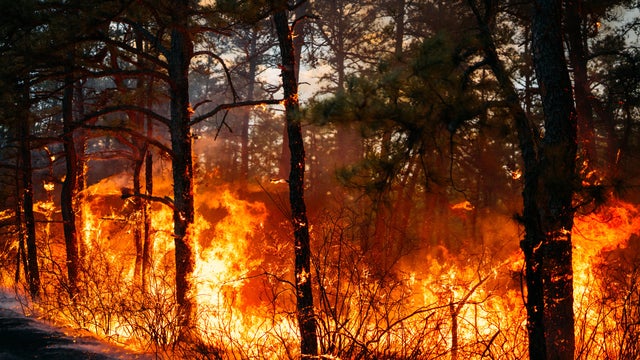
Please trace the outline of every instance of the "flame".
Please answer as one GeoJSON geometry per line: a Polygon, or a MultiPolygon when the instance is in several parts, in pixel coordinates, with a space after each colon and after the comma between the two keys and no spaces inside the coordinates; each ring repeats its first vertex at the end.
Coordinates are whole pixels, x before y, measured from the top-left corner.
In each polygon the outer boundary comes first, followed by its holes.
{"type": "MultiPolygon", "coordinates": [[[[255,196],[239,197],[232,189],[207,178],[208,183],[198,183],[195,194],[195,221],[189,230],[196,255],[192,295],[197,305],[196,328],[208,345],[226,352],[229,358],[295,358],[295,344],[299,339],[295,315],[295,281],[312,281],[318,301],[316,312],[320,323],[321,342],[326,350],[325,358],[340,358],[331,349],[338,344],[349,344],[355,349],[365,343],[371,353],[406,355],[410,349],[419,348],[425,357],[464,358],[486,354],[496,358],[523,358],[527,356],[526,316],[521,289],[522,255],[517,247],[518,230],[482,231],[488,237],[486,247],[461,246],[459,252],[448,249],[436,254],[415,253],[413,259],[399,262],[396,268],[383,275],[363,254],[364,250],[341,236],[323,234],[323,226],[314,221],[314,270],[295,278],[289,269],[293,244],[277,241],[279,230],[289,236],[289,223],[283,222],[281,230],[265,204],[255,196]],[[516,243],[501,255],[487,244],[506,240],[516,243]]],[[[148,350],[151,340],[159,347],[172,348],[175,307],[172,288],[175,274],[173,223],[173,211],[163,203],[149,203],[153,260],[148,289],[135,289],[135,250],[133,234],[142,221],[142,215],[133,198],[122,199],[122,190],[132,183],[129,175],[121,174],[100,181],[83,191],[78,223],[81,230],[87,293],[91,294],[84,308],[67,308],[61,318],[109,338],[148,350]],[[154,330],[156,337],[144,343],[141,339],[150,335],[139,330],[143,325],[154,330]]],[[[605,281],[610,254],[629,249],[629,239],[640,235],[640,210],[631,204],[617,201],[593,213],[576,216],[572,232],[576,326],[579,349],[589,348],[595,358],[615,357],[604,340],[620,332],[620,300],[611,295],[611,287],[621,291],[622,284],[605,281]]],[[[65,263],[63,241],[53,242],[45,257],[53,263],[65,263]]],[[[155,197],[172,196],[169,177],[159,178],[154,185],[155,197]]],[[[52,200],[36,203],[36,209],[51,220],[57,211],[52,200]]],[[[468,200],[451,205],[452,210],[471,211],[474,207],[468,200]]],[[[45,293],[56,291],[51,282],[45,282],[45,293]]],[[[13,213],[0,212],[0,219],[9,219],[13,213]]],[[[45,233],[54,233],[48,221],[45,233]]]]}
{"type": "Polygon", "coordinates": [[[54,190],[55,188],[55,183],[51,182],[45,182],[44,181],[43,186],[45,190],[45,191],[50,192],[54,190]]]}
{"type": "MultiPolygon", "coordinates": [[[[255,356],[264,356],[268,348],[274,358],[284,356],[283,349],[279,345],[285,338],[293,343],[298,335],[295,321],[280,309],[275,312],[271,309],[273,299],[265,298],[259,285],[264,279],[264,251],[256,246],[256,238],[260,238],[268,213],[265,205],[261,202],[238,199],[228,187],[208,187],[200,185],[195,193],[196,214],[194,223],[189,230],[196,255],[195,269],[191,280],[195,287],[191,295],[196,300],[198,317],[197,326],[201,334],[211,341],[234,347],[245,353],[251,348],[252,341],[259,339],[271,339],[269,346],[255,349],[255,356]]],[[[134,227],[141,223],[140,215],[133,205],[133,197],[123,200],[121,195],[130,180],[125,173],[102,180],[84,190],[81,215],[82,237],[87,259],[97,253],[105,258],[104,264],[117,264],[117,271],[123,283],[133,283],[135,250],[133,246],[132,234],[134,227]]],[[[149,295],[162,296],[171,294],[172,280],[166,276],[174,276],[173,254],[175,249],[173,235],[173,211],[163,204],[155,203],[150,205],[153,252],[153,274],[149,286],[149,295]]],[[[97,333],[130,344],[136,335],[135,329],[123,317],[113,316],[107,320],[83,326],[97,333]]],[[[154,190],[160,195],[170,194],[171,184],[167,181],[155,183],[154,190]]],[[[170,318],[155,326],[171,328],[170,318]]],[[[67,322],[77,321],[77,315],[67,315],[67,322]]],[[[272,279],[267,282],[269,286],[279,286],[272,279]]],[[[126,287],[122,287],[123,294],[113,296],[127,296],[126,287]]],[[[104,270],[94,267],[98,277],[104,270]]]]}
{"type": "Polygon", "coordinates": [[[451,209],[454,210],[461,210],[470,211],[474,209],[473,205],[468,201],[466,200],[459,203],[457,203],[451,206],[451,209]]]}
{"type": "MultiPolygon", "coordinates": [[[[228,212],[226,216],[214,225],[212,239],[198,239],[199,248],[194,277],[197,284],[197,295],[199,303],[222,304],[228,302],[236,302],[237,299],[232,298],[234,290],[242,287],[246,282],[246,278],[253,269],[261,263],[262,259],[249,257],[249,241],[255,229],[259,229],[267,211],[262,203],[255,204],[235,199],[229,190],[224,190],[217,198],[207,204],[214,208],[221,208],[228,212]]],[[[212,226],[201,217],[196,220],[197,233],[202,234],[212,226]]]]}
{"type": "Polygon", "coordinates": [[[517,180],[521,178],[522,176],[522,171],[521,169],[517,169],[511,172],[511,176],[513,180],[517,180]]]}
{"type": "Polygon", "coordinates": [[[610,206],[599,209],[596,213],[576,217],[573,234],[574,244],[573,258],[574,278],[574,309],[576,316],[576,330],[578,334],[577,339],[603,339],[592,346],[608,358],[617,357],[618,348],[603,341],[613,334],[622,331],[615,316],[617,303],[607,300],[607,289],[613,285],[601,277],[602,266],[606,268],[609,264],[605,254],[612,251],[626,249],[629,245],[628,240],[640,234],[640,210],[632,205],[618,200],[610,206]]]}

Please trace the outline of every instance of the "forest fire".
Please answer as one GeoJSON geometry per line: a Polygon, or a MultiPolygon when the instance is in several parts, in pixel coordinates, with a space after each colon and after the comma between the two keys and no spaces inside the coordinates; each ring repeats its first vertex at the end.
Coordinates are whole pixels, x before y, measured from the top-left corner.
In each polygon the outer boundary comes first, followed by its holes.
{"type": "MultiPolygon", "coordinates": [[[[429,266],[417,267],[403,261],[386,276],[374,275],[370,265],[358,260],[341,273],[321,269],[315,290],[325,298],[319,311],[327,348],[356,341],[371,341],[377,354],[405,354],[418,351],[426,358],[449,353],[451,358],[468,358],[488,353],[506,355],[515,358],[526,356],[526,344],[522,336],[527,326],[520,283],[522,256],[518,250],[500,261],[486,252],[466,257],[449,254],[437,258],[426,254],[421,261],[429,266]]],[[[297,334],[291,312],[293,302],[289,267],[278,256],[285,246],[266,224],[274,220],[264,202],[239,199],[229,187],[199,187],[196,199],[196,220],[193,231],[197,252],[196,270],[193,275],[198,317],[197,329],[211,351],[242,357],[286,357],[292,352],[297,334]]],[[[84,254],[95,288],[90,290],[100,292],[100,304],[85,304],[86,310],[68,308],[60,314],[69,322],[129,345],[166,354],[177,329],[169,314],[175,310],[171,304],[173,264],[172,211],[164,204],[152,204],[153,271],[147,292],[133,293],[129,290],[134,280],[135,250],[132,230],[139,224],[139,215],[119,216],[131,208],[131,198],[122,199],[121,188],[127,177],[119,174],[87,188],[83,208],[84,254]],[[154,329],[155,333],[146,333],[146,339],[140,338],[142,325],[154,329]]],[[[609,291],[627,291],[622,283],[606,280],[607,276],[616,276],[609,269],[634,252],[625,253],[640,234],[640,219],[637,208],[624,202],[617,202],[594,212],[577,217],[574,232],[575,310],[582,351],[602,357],[613,356],[603,339],[620,336],[617,302],[609,291]]],[[[319,254],[313,259],[341,267],[346,259],[357,255],[345,247],[341,258],[330,259],[319,254]]],[[[48,217],[57,211],[49,201],[37,205],[48,217]]],[[[54,262],[65,257],[61,247],[53,247],[49,256],[54,262]]],[[[39,311],[52,312],[56,306],[46,304],[39,311]]],[[[157,188],[160,193],[169,186],[158,182],[157,188]]]]}
{"type": "Polygon", "coordinates": [[[638,10],[628,1],[517,2],[404,0],[382,1],[182,1],[13,2],[0,11],[0,216],[0,279],[4,287],[13,288],[26,313],[80,329],[160,359],[418,360],[441,359],[640,359],[640,227],[639,166],[640,63],[638,10]]]}
{"type": "MultiPolygon", "coordinates": [[[[198,255],[192,282],[196,284],[193,296],[197,301],[199,317],[197,326],[208,338],[217,340],[222,344],[242,344],[245,353],[256,339],[267,337],[268,329],[275,330],[280,339],[295,337],[286,319],[270,319],[265,317],[270,311],[261,299],[260,285],[253,280],[264,267],[264,251],[255,240],[258,236],[253,233],[261,231],[268,212],[263,204],[236,199],[229,189],[222,187],[218,189],[199,189],[196,206],[198,210],[192,232],[198,255]]],[[[87,189],[83,197],[85,201],[82,207],[84,256],[96,281],[110,281],[114,270],[119,280],[129,284],[134,282],[135,252],[133,234],[135,227],[140,225],[141,215],[132,210],[132,198],[122,199],[122,189],[127,179],[125,174],[105,179],[87,189]]],[[[149,292],[155,296],[170,296],[173,282],[171,278],[174,247],[172,232],[172,210],[163,204],[153,204],[151,218],[153,253],[153,272],[149,292]]],[[[130,343],[137,343],[132,323],[123,321],[124,314],[114,314],[108,324],[83,324],[83,328],[93,326],[92,331],[130,343]]],[[[111,294],[114,299],[123,298],[132,294],[123,286],[124,292],[111,294]]],[[[170,184],[158,182],[155,190],[161,193],[170,188],[170,184]]],[[[50,254],[55,258],[64,258],[64,252],[50,254]]],[[[70,321],[77,321],[76,315],[70,314],[70,321]]],[[[170,323],[154,325],[170,327],[170,323]]],[[[95,316],[90,309],[86,316],[95,316]]]]}

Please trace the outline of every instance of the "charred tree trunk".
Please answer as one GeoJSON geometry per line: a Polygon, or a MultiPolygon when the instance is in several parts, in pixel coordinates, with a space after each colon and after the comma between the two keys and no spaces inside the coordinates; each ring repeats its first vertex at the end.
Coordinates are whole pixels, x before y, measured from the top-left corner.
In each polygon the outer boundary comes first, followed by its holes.
{"type": "Polygon", "coordinates": [[[79,243],[76,226],[76,218],[74,208],[74,202],[77,190],[78,170],[78,159],[74,139],[73,98],[74,91],[73,82],[73,78],[71,74],[71,66],[68,66],[65,78],[65,85],[62,104],[63,126],[63,133],[62,137],[66,159],[66,172],[61,191],[61,208],[66,251],[66,259],[68,282],[68,292],[70,297],[73,298],[77,295],[78,289],[79,261],[79,243]]]}
{"type": "Polygon", "coordinates": [[[22,216],[22,187],[20,177],[20,157],[18,153],[17,156],[15,166],[15,189],[16,193],[15,216],[16,233],[18,238],[18,245],[16,261],[16,268],[14,280],[16,287],[21,279],[20,278],[21,267],[25,268],[25,278],[28,278],[27,269],[27,265],[24,234],[22,216]]]}
{"type": "MultiPolygon", "coordinates": [[[[143,291],[146,291],[148,287],[148,280],[152,266],[153,248],[153,239],[151,235],[152,230],[151,226],[150,205],[149,201],[145,201],[143,209],[144,229],[142,263],[142,287],[143,291]]],[[[153,154],[148,147],[145,157],[145,192],[147,196],[153,196],[153,154]]],[[[153,133],[153,120],[147,117],[145,124],[147,137],[152,139],[153,133]]],[[[151,94],[153,86],[153,81],[150,81],[148,88],[147,107],[151,108],[152,103],[151,98],[151,94]]]]}
{"type": "MultiPolygon", "coordinates": [[[[281,155],[279,161],[279,178],[287,178],[288,174],[290,174],[290,161],[291,157],[288,130],[287,126],[285,124],[283,131],[283,141],[281,155]]],[[[302,46],[304,45],[304,21],[297,21],[293,30],[296,35],[292,40],[293,54],[294,59],[301,59],[302,46]]],[[[308,1],[305,0],[300,2],[300,3],[296,8],[295,14],[297,19],[299,19],[306,15],[308,8],[308,1]]],[[[299,72],[299,61],[295,61],[293,64],[293,73],[298,80],[299,72]]]]}
{"type": "MultiPolygon", "coordinates": [[[[19,142],[19,159],[21,179],[21,197],[23,220],[21,224],[24,232],[22,238],[26,244],[26,259],[25,270],[29,291],[32,298],[38,298],[40,289],[40,282],[37,253],[35,221],[33,202],[32,163],[31,152],[29,108],[29,91],[26,85],[22,84],[19,88],[18,93],[20,100],[18,103],[22,117],[17,119],[18,124],[19,142]]],[[[17,216],[21,216],[18,212],[17,216]]]]}
{"type": "MultiPolygon", "coordinates": [[[[134,225],[133,237],[134,237],[135,258],[134,263],[134,280],[138,285],[142,285],[144,221],[140,221],[142,217],[143,209],[145,204],[140,197],[142,187],[141,180],[142,167],[144,163],[147,149],[147,141],[136,138],[133,138],[129,145],[133,154],[133,187],[132,191],[134,196],[131,198],[134,213],[131,219],[134,225]]],[[[120,72],[119,57],[119,51],[117,47],[113,45],[109,47],[111,69],[115,69],[115,73],[113,79],[116,89],[124,96],[128,96],[130,91],[129,87],[127,86],[125,76],[120,72]]],[[[144,115],[137,111],[130,110],[125,112],[132,128],[142,132],[144,128],[144,115]]],[[[144,77],[138,77],[136,87],[137,95],[141,94],[144,86],[144,77]]],[[[136,32],[136,48],[144,52],[142,40],[140,34],[136,32]]],[[[143,100],[138,96],[135,101],[141,108],[145,105],[143,100]]],[[[144,64],[142,62],[139,67],[144,68],[144,64]]]]}
{"type": "Polygon", "coordinates": [[[138,196],[142,193],[141,188],[142,188],[141,179],[142,166],[145,160],[145,155],[146,149],[141,149],[137,146],[137,157],[134,161],[133,186],[133,193],[135,196],[133,197],[135,214],[133,217],[135,223],[134,238],[135,251],[134,276],[135,281],[140,285],[142,284],[143,250],[144,222],[142,219],[142,214],[144,205],[144,201],[138,196]]]}
{"type": "Polygon", "coordinates": [[[587,51],[583,37],[581,22],[584,17],[582,11],[584,0],[564,0],[566,17],[564,17],[567,37],[568,48],[568,52],[573,72],[575,98],[578,126],[578,136],[579,142],[583,147],[582,151],[591,168],[599,168],[599,160],[597,155],[593,111],[590,100],[591,96],[587,71],[587,51]]]}
{"type": "Polygon", "coordinates": [[[540,246],[544,237],[541,227],[535,200],[538,192],[538,136],[535,125],[531,124],[526,112],[522,107],[516,90],[503,63],[499,58],[489,25],[490,20],[482,15],[473,0],[467,1],[478,21],[480,39],[486,60],[501,87],[506,103],[514,119],[524,166],[523,173],[523,210],[522,219],[525,229],[525,234],[520,246],[523,251],[525,260],[525,267],[527,326],[529,345],[529,355],[531,359],[546,359],[545,327],[543,313],[544,308],[542,279],[541,275],[542,253],[534,250],[540,246]]]}
{"type": "Polygon", "coordinates": [[[180,323],[186,331],[192,322],[194,308],[191,278],[195,265],[195,257],[193,250],[191,227],[194,222],[192,143],[192,136],[190,126],[189,82],[188,77],[189,66],[193,51],[193,46],[188,29],[189,1],[183,0],[175,2],[173,17],[173,28],[171,32],[171,45],[168,56],[168,66],[170,82],[170,99],[171,116],[170,123],[171,145],[173,153],[172,164],[174,195],[174,229],[176,276],[176,298],[179,308],[180,323]]]}
{"type": "MultiPolygon", "coordinates": [[[[16,232],[18,239],[18,244],[16,262],[16,268],[14,280],[16,287],[20,281],[21,275],[21,269],[24,269],[24,273],[25,279],[29,280],[29,270],[27,256],[27,252],[25,244],[26,232],[24,227],[23,214],[23,193],[22,164],[21,152],[19,151],[16,155],[15,172],[16,198],[17,200],[15,206],[15,222],[16,232]]],[[[18,125],[18,132],[16,137],[20,137],[20,125],[18,125]]],[[[22,147],[19,143],[18,148],[22,147]]]]}
{"type": "MultiPolygon", "coordinates": [[[[142,218],[142,227],[137,229],[141,231],[140,248],[135,251],[140,251],[140,282],[142,291],[146,292],[148,288],[148,281],[152,263],[152,253],[153,245],[151,234],[150,202],[147,200],[141,201],[139,210],[142,218]]],[[[144,165],[145,196],[151,197],[153,194],[153,156],[147,140],[142,145],[137,147],[141,150],[140,155],[141,166],[144,165]]],[[[153,106],[153,91],[154,81],[152,77],[147,78],[142,77],[137,80],[137,88],[138,92],[141,97],[138,101],[141,107],[145,107],[150,110],[153,106]]],[[[146,132],[147,139],[153,138],[153,120],[144,114],[136,113],[137,119],[137,125],[141,132],[146,132]]],[[[136,31],[136,48],[145,51],[143,39],[143,35],[136,31]]],[[[152,65],[141,59],[140,67],[144,68],[152,65]]]]}
{"type": "Polygon", "coordinates": [[[279,9],[274,13],[273,18],[278,38],[282,61],[282,74],[285,103],[287,136],[289,141],[290,154],[289,194],[291,209],[291,221],[293,226],[295,242],[295,267],[294,271],[295,279],[298,323],[301,339],[301,354],[303,359],[316,358],[318,351],[316,321],[313,304],[313,298],[311,282],[310,261],[311,254],[309,228],[304,197],[305,152],[301,128],[297,78],[295,72],[295,65],[296,61],[293,43],[293,33],[288,25],[287,10],[279,9]]]}
{"type": "Polygon", "coordinates": [[[561,23],[562,3],[558,0],[536,0],[532,28],[532,41],[534,65],[541,93],[545,120],[545,132],[540,153],[540,164],[539,193],[536,199],[542,231],[545,236],[541,246],[537,251],[542,253],[542,277],[543,285],[545,334],[548,359],[573,359],[575,346],[573,302],[573,283],[571,234],[574,212],[572,204],[576,179],[577,123],[570,78],[568,73],[562,40],[561,23]]]}
{"type": "MultiPolygon", "coordinates": [[[[145,201],[143,208],[144,231],[142,249],[142,260],[141,283],[143,291],[147,291],[149,275],[152,265],[152,254],[153,244],[151,234],[151,222],[149,201],[145,201]]],[[[145,158],[145,192],[147,196],[153,196],[153,155],[149,148],[147,151],[145,158]]],[[[147,119],[147,136],[152,137],[152,130],[151,119],[147,119]]]]}
{"type": "Polygon", "coordinates": [[[458,360],[458,346],[459,348],[458,339],[458,320],[459,310],[452,293],[452,297],[449,304],[449,307],[451,319],[451,360],[458,360]]]}
{"type": "Polygon", "coordinates": [[[29,291],[32,298],[38,298],[40,289],[40,283],[37,253],[35,219],[33,207],[33,193],[31,155],[29,118],[19,120],[20,135],[20,139],[22,186],[22,208],[24,216],[24,225],[26,245],[27,265],[26,271],[29,291]]]}
{"type": "MultiPolygon", "coordinates": [[[[86,220],[85,209],[76,205],[85,203],[85,195],[84,191],[87,186],[86,171],[87,159],[85,156],[87,148],[86,149],[88,139],[86,131],[80,125],[73,125],[72,135],[69,140],[72,140],[76,158],[74,162],[76,177],[73,192],[74,225],[76,219],[86,220]]],[[[86,80],[81,79],[74,83],[74,94],[72,104],[75,110],[75,119],[79,119],[83,117],[85,113],[84,85],[86,80]]],[[[78,247],[78,267],[86,255],[87,247],[84,241],[84,233],[76,236],[78,247]]]]}

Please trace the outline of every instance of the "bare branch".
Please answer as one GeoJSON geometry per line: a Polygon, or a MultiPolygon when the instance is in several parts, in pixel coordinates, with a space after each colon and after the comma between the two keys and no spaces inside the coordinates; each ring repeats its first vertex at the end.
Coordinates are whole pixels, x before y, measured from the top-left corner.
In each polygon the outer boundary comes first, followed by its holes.
{"type": "Polygon", "coordinates": [[[486,58],[485,58],[480,61],[476,62],[472,64],[466,69],[462,75],[462,89],[466,89],[470,80],[471,80],[471,75],[477,70],[489,64],[486,58]]]}
{"type": "Polygon", "coordinates": [[[239,97],[237,93],[233,84],[230,72],[223,59],[218,55],[210,51],[206,51],[202,50],[204,51],[198,51],[193,54],[194,57],[200,55],[206,55],[211,57],[215,59],[220,63],[224,70],[225,74],[226,77],[232,92],[234,102],[236,102],[237,101],[239,97]]]}
{"type": "Polygon", "coordinates": [[[122,192],[121,198],[123,199],[134,198],[138,198],[146,200],[152,202],[158,202],[163,204],[170,208],[171,210],[175,210],[174,203],[172,199],[168,197],[161,197],[143,194],[137,194],[131,193],[129,189],[125,188],[121,190],[122,192]]]}
{"type": "Polygon", "coordinates": [[[197,26],[190,29],[191,31],[192,32],[196,34],[201,33],[206,33],[208,32],[226,36],[230,36],[232,33],[230,30],[211,27],[212,26],[197,26]]]}
{"type": "Polygon", "coordinates": [[[163,116],[149,109],[143,107],[132,105],[123,104],[121,105],[117,105],[106,107],[92,113],[87,114],[82,118],[81,122],[85,123],[96,118],[104,115],[126,111],[134,111],[139,112],[159,121],[166,126],[170,126],[170,120],[163,116]]]}
{"type": "Polygon", "coordinates": [[[205,104],[213,102],[211,101],[213,100],[206,99],[197,103],[192,107],[194,111],[198,109],[201,106],[205,104]]]}
{"type": "MultiPolygon", "coordinates": [[[[104,35],[99,37],[87,37],[82,40],[92,40],[104,42],[106,44],[115,46],[129,53],[134,54],[137,56],[140,56],[149,61],[162,68],[167,68],[167,64],[161,60],[157,57],[150,55],[150,53],[140,49],[134,47],[121,41],[114,40],[104,35]]],[[[165,52],[161,49],[158,49],[162,54],[166,56],[165,52]]],[[[156,46],[158,45],[154,41],[150,41],[156,46]]],[[[143,29],[136,29],[137,30],[143,31],[143,29]]],[[[144,31],[148,33],[145,29],[144,31]]],[[[152,34],[149,36],[153,36],[152,34]]]]}
{"type": "Polygon", "coordinates": [[[319,16],[312,14],[307,14],[295,19],[292,23],[291,28],[295,28],[299,22],[300,22],[306,19],[316,19],[316,20],[320,18],[319,16]]]}
{"type": "Polygon", "coordinates": [[[195,117],[190,123],[191,126],[203,121],[215,115],[221,111],[233,108],[240,107],[248,106],[265,105],[275,105],[279,104],[284,100],[280,99],[268,99],[266,100],[254,100],[238,102],[223,104],[218,105],[212,110],[202,115],[195,117]]]}
{"type": "MultiPolygon", "coordinates": [[[[126,18],[122,18],[118,20],[131,26],[137,31],[141,34],[161,53],[167,58],[169,58],[170,52],[166,47],[162,45],[160,37],[156,36],[150,32],[142,26],[137,22],[126,18]]],[[[165,67],[167,65],[162,65],[165,67]]]]}
{"type": "Polygon", "coordinates": [[[229,110],[226,110],[222,120],[219,126],[218,127],[214,140],[217,140],[217,138],[223,126],[225,126],[231,133],[233,132],[230,126],[226,123],[226,119],[228,115],[229,110]]]}
{"type": "Polygon", "coordinates": [[[145,75],[160,79],[169,82],[169,77],[161,72],[145,69],[131,70],[113,69],[108,70],[96,71],[88,71],[84,70],[80,73],[83,75],[81,78],[90,77],[96,78],[117,75],[126,77],[127,76],[132,76],[145,75]]]}
{"type": "Polygon", "coordinates": [[[128,134],[139,139],[142,139],[148,143],[155,146],[164,153],[169,156],[173,158],[173,153],[171,149],[157,140],[143,135],[136,131],[125,127],[99,126],[101,125],[88,125],[84,124],[86,125],[82,125],[83,128],[93,130],[98,130],[119,133],[123,132],[128,134]]]}

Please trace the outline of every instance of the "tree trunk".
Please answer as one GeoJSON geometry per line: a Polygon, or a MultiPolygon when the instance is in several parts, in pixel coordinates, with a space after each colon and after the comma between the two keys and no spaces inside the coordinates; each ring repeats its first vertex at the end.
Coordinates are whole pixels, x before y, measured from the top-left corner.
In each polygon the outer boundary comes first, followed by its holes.
{"type": "Polygon", "coordinates": [[[137,285],[142,285],[143,252],[144,223],[143,218],[143,209],[146,203],[139,196],[142,192],[141,176],[142,166],[145,160],[146,149],[140,149],[138,141],[135,141],[136,147],[136,158],[134,161],[133,184],[133,193],[134,211],[135,213],[133,217],[134,225],[134,241],[135,251],[134,274],[134,279],[137,285]]]}
{"type": "Polygon", "coordinates": [[[573,282],[571,232],[574,212],[572,203],[576,179],[577,123],[570,78],[568,73],[562,40],[561,23],[561,0],[536,0],[532,28],[532,45],[534,64],[542,98],[542,102],[545,118],[545,133],[541,147],[539,163],[539,185],[536,200],[543,238],[541,247],[533,251],[542,252],[542,270],[545,332],[547,359],[573,359],[575,346],[573,302],[573,282]]]}
{"type": "Polygon", "coordinates": [[[546,359],[545,327],[543,313],[544,306],[543,297],[543,287],[541,274],[542,254],[535,251],[540,245],[544,236],[542,232],[535,201],[538,190],[538,136],[535,125],[531,123],[525,111],[522,107],[516,90],[502,62],[499,58],[488,24],[488,20],[481,15],[473,0],[469,0],[468,3],[473,11],[478,22],[480,33],[480,39],[486,60],[495,75],[514,120],[518,135],[519,146],[522,153],[524,167],[523,172],[523,210],[522,219],[525,229],[525,235],[520,244],[524,254],[525,264],[527,327],[530,359],[546,359]]]}
{"type": "Polygon", "coordinates": [[[65,241],[66,253],[68,284],[68,292],[70,297],[73,298],[77,295],[78,289],[79,259],[79,248],[74,207],[74,202],[77,190],[78,168],[78,161],[74,138],[73,99],[74,88],[73,85],[73,78],[71,72],[71,66],[68,66],[65,78],[65,86],[63,96],[62,108],[63,122],[63,133],[62,137],[66,159],[66,172],[61,191],[61,209],[63,221],[63,228],[65,241]]]}
{"type": "Polygon", "coordinates": [[[26,271],[29,290],[31,297],[35,299],[39,298],[40,283],[37,253],[35,219],[33,207],[33,193],[31,155],[29,118],[19,119],[21,162],[22,184],[22,208],[24,216],[24,225],[26,245],[27,265],[26,271]]]}
{"type": "MultiPolygon", "coordinates": [[[[279,161],[279,171],[278,178],[286,178],[291,170],[289,166],[291,157],[288,132],[286,124],[283,130],[283,141],[281,155],[279,161]]],[[[292,40],[293,48],[293,55],[295,59],[300,59],[303,45],[304,45],[304,22],[301,21],[296,23],[294,31],[296,35],[292,40]]],[[[305,1],[296,7],[296,18],[300,19],[302,17],[307,14],[309,1],[305,1]]],[[[293,70],[297,80],[299,76],[299,61],[295,61],[293,65],[293,70]]]]}
{"type": "MultiPolygon", "coordinates": [[[[134,268],[134,281],[139,285],[143,284],[142,276],[144,244],[144,221],[141,222],[143,215],[145,204],[140,197],[142,187],[141,180],[142,165],[144,164],[147,148],[147,141],[136,138],[132,138],[130,146],[133,154],[134,171],[133,172],[133,187],[132,191],[134,196],[130,199],[133,203],[134,212],[132,219],[134,226],[133,234],[135,251],[134,268]]],[[[111,68],[115,70],[113,80],[116,88],[123,96],[127,96],[130,91],[124,75],[120,73],[119,56],[119,52],[117,46],[109,46],[111,68]]],[[[137,111],[131,110],[125,112],[132,128],[142,132],[144,128],[144,115],[137,111]]],[[[138,95],[135,100],[138,106],[144,107],[145,102],[140,96],[145,84],[144,77],[139,77],[136,81],[136,88],[138,95]]],[[[135,36],[136,47],[140,52],[144,52],[142,39],[140,34],[136,31],[135,36]]],[[[140,68],[144,68],[144,60],[139,64],[140,68]]]]}
{"type": "Polygon", "coordinates": [[[311,282],[310,263],[311,250],[310,245],[309,227],[304,196],[305,152],[300,121],[300,113],[298,95],[298,86],[295,71],[295,65],[296,61],[293,43],[293,34],[288,25],[287,13],[286,9],[279,9],[274,13],[273,18],[278,38],[282,61],[282,72],[286,117],[286,124],[290,153],[289,195],[291,208],[291,221],[293,226],[295,242],[295,266],[294,271],[296,288],[298,325],[301,337],[301,353],[303,360],[317,357],[318,347],[316,331],[316,320],[313,305],[313,298],[311,282]]]}
{"type": "Polygon", "coordinates": [[[17,154],[15,169],[15,184],[16,198],[17,200],[15,206],[15,226],[17,230],[18,242],[15,277],[14,278],[15,285],[17,286],[20,280],[21,265],[25,270],[25,278],[28,278],[27,269],[27,265],[25,244],[22,216],[22,186],[20,178],[21,169],[20,162],[20,155],[17,154]]]}
{"type": "MultiPolygon", "coordinates": [[[[152,267],[153,244],[153,240],[151,236],[151,227],[150,206],[148,201],[145,201],[143,208],[144,232],[143,240],[142,265],[141,282],[142,290],[145,291],[148,289],[148,284],[149,274],[152,267]]],[[[147,149],[145,161],[145,192],[147,196],[153,196],[153,155],[150,149],[147,149]]],[[[152,137],[152,124],[151,119],[147,119],[147,136],[152,137]]]]}
{"type": "MultiPolygon", "coordinates": [[[[21,117],[17,119],[18,124],[19,152],[19,166],[21,177],[21,199],[22,206],[24,235],[23,239],[26,244],[26,257],[25,272],[31,298],[38,299],[40,288],[40,282],[37,253],[35,219],[33,205],[33,195],[32,166],[30,132],[29,99],[29,90],[26,84],[21,84],[18,88],[18,105],[21,117]]],[[[21,216],[18,212],[16,215],[21,216]]]]}
{"type": "MultiPolygon", "coordinates": [[[[141,262],[140,281],[142,292],[148,291],[148,281],[152,265],[153,245],[153,240],[151,236],[151,227],[150,202],[146,200],[142,202],[140,209],[143,225],[142,224],[141,249],[141,262]]],[[[153,155],[147,141],[145,141],[144,150],[140,153],[141,159],[144,164],[145,194],[150,197],[153,195],[153,155]]],[[[154,79],[151,77],[148,78],[142,77],[137,81],[137,88],[140,94],[145,93],[145,96],[138,100],[141,107],[145,107],[150,110],[153,106],[153,95],[154,79]]],[[[141,132],[145,130],[147,139],[153,138],[153,120],[147,116],[138,113],[138,126],[141,132]]],[[[136,32],[136,48],[145,51],[145,48],[142,34],[136,32]]],[[[153,66],[141,59],[140,67],[153,66]]]]}
{"type": "Polygon", "coordinates": [[[186,331],[192,323],[193,312],[195,309],[192,290],[191,276],[195,266],[195,256],[193,252],[192,236],[190,228],[194,222],[192,136],[190,126],[189,82],[188,75],[190,61],[193,51],[193,46],[188,29],[188,21],[189,1],[183,0],[175,2],[173,17],[173,28],[171,32],[171,46],[168,61],[170,84],[170,94],[171,120],[170,124],[171,144],[173,153],[172,164],[174,195],[174,230],[176,273],[176,298],[179,309],[179,323],[186,331]]]}
{"type": "MultiPolygon", "coordinates": [[[[249,128],[251,113],[250,109],[246,108],[243,108],[242,118],[241,139],[241,174],[243,187],[246,191],[246,186],[248,181],[249,171],[249,128]]],[[[253,28],[251,35],[251,39],[248,57],[249,57],[249,69],[247,77],[248,82],[247,89],[247,100],[253,100],[255,93],[255,85],[258,61],[257,46],[257,30],[253,28]]]]}
{"type": "MultiPolygon", "coordinates": [[[[74,164],[76,177],[73,192],[72,204],[74,211],[74,225],[76,219],[86,220],[86,215],[83,208],[76,205],[78,204],[84,204],[86,195],[84,191],[87,186],[86,172],[87,166],[87,159],[85,156],[87,148],[88,137],[86,131],[81,127],[76,125],[72,125],[72,133],[70,139],[73,143],[75,157],[74,164]]],[[[84,84],[87,80],[79,80],[74,83],[74,93],[72,103],[77,118],[82,118],[85,113],[84,84]]],[[[82,234],[76,235],[78,250],[77,249],[78,259],[78,267],[86,255],[87,247],[82,234]]]]}
{"type": "Polygon", "coordinates": [[[573,71],[576,110],[577,114],[578,130],[578,143],[582,144],[584,157],[588,162],[590,168],[599,169],[599,160],[597,156],[595,130],[593,112],[590,100],[591,96],[589,85],[587,70],[587,57],[581,22],[584,17],[582,9],[584,0],[564,0],[565,6],[565,32],[567,36],[568,52],[573,71]]]}

